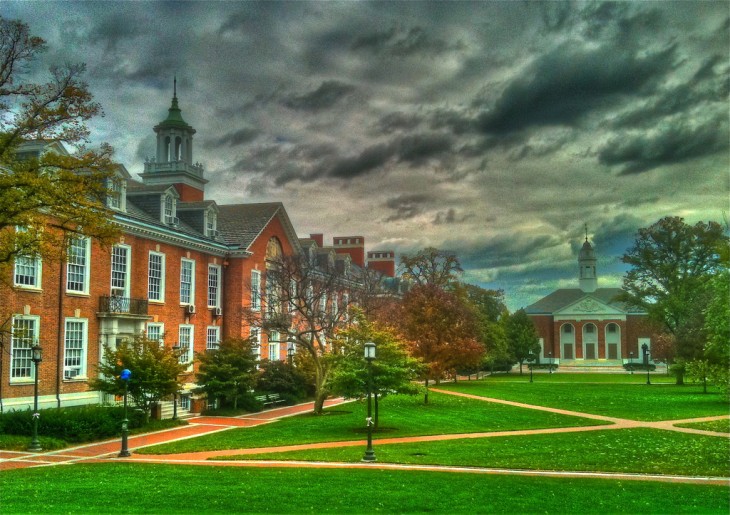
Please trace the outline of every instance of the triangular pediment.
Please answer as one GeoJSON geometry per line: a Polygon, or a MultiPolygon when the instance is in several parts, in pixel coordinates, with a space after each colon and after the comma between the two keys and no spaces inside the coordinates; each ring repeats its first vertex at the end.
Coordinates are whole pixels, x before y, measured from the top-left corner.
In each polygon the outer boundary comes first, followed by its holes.
{"type": "Polygon", "coordinates": [[[588,294],[562,308],[554,312],[555,316],[590,315],[625,315],[626,312],[608,304],[588,294]]]}

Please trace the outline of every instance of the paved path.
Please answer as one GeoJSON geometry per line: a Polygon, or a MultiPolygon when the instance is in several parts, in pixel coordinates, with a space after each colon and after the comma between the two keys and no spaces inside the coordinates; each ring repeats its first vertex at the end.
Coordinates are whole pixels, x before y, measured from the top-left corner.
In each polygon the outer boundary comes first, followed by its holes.
{"type": "MultiPolygon", "coordinates": [[[[376,468],[386,470],[422,470],[485,474],[504,474],[538,476],[607,478],[619,480],[636,480],[729,485],[730,481],[727,477],[703,477],[644,474],[557,471],[523,470],[470,467],[392,464],[386,463],[346,463],[257,460],[233,461],[214,461],[210,459],[227,456],[250,455],[297,450],[358,446],[365,446],[365,440],[326,442],[283,446],[160,455],[135,454],[127,458],[117,458],[121,443],[117,440],[92,444],[40,454],[0,451],[0,470],[81,462],[107,462],[111,459],[137,462],[239,467],[336,468],[376,468]]],[[[432,391],[484,401],[598,420],[610,423],[591,426],[436,435],[376,439],[377,445],[510,436],[576,432],[643,427],[730,438],[730,434],[676,427],[676,424],[725,419],[727,415],[681,420],[650,422],[631,420],[533,405],[432,388],[432,391]]],[[[188,420],[190,425],[163,431],[130,437],[128,444],[130,451],[145,447],[239,427],[250,427],[272,422],[281,418],[311,411],[312,402],[295,406],[272,409],[263,412],[235,417],[196,417],[188,420]]],[[[326,406],[333,406],[346,402],[342,399],[327,400],[326,406]]]]}

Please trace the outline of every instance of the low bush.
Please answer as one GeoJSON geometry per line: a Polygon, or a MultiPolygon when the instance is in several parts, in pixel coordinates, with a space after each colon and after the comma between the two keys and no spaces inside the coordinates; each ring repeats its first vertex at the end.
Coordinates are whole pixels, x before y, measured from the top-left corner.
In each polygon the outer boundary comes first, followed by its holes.
{"type": "Polygon", "coordinates": [[[635,363],[624,363],[623,368],[628,371],[647,371],[647,366],[650,371],[656,371],[656,364],[649,364],[647,365],[641,362],[637,362],[635,363]]]}
{"type": "Polygon", "coordinates": [[[275,361],[271,362],[266,362],[261,365],[262,369],[257,381],[256,387],[257,395],[269,393],[277,393],[290,404],[294,404],[303,400],[308,396],[310,388],[306,377],[298,368],[294,367],[283,361],[275,361]]]}
{"type": "MultiPolygon", "coordinates": [[[[121,432],[121,427],[124,416],[124,410],[120,407],[91,406],[39,410],[38,427],[38,435],[60,439],[70,443],[79,443],[93,441],[118,436],[121,432]]],[[[32,434],[33,428],[33,414],[31,410],[2,413],[0,417],[0,433],[25,436],[32,434]]],[[[135,409],[128,409],[129,429],[144,427],[144,412],[135,409]]]]}

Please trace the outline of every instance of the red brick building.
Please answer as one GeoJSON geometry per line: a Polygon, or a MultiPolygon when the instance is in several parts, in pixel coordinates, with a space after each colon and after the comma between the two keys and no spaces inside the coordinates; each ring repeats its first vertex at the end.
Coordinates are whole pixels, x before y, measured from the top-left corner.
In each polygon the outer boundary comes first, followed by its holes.
{"type": "MultiPolygon", "coordinates": [[[[286,358],[285,338],[250,326],[243,313],[260,308],[265,297],[265,275],[267,260],[278,254],[302,253],[306,247],[324,250],[322,235],[300,241],[282,203],[219,205],[213,200],[205,200],[204,168],[192,160],[195,129],[183,120],[175,93],[167,118],[154,127],[157,144],[156,158],[146,160],[140,183],[121,166],[118,171],[120,182],[107,201],[123,234],[111,248],[104,249],[88,239],[72,240],[67,263],[44,263],[38,258],[17,258],[9,287],[0,285],[0,316],[5,325],[0,335],[0,410],[25,409],[32,405],[35,374],[31,346],[37,343],[43,348],[43,359],[38,370],[40,407],[65,406],[101,402],[102,396],[87,385],[101,359],[104,343],[113,347],[122,340],[142,333],[183,349],[188,362],[195,354],[217,346],[223,337],[254,337],[259,343],[260,358],[277,359],[286,358]]],[[[365,266],[364,237],[335,238],[334,253],[357,269],[365,266]]],[[[191,390],[194,385],[194,365],[185,376],[180,409],[197,409],[191,390]]],[[[45,148],[37,145],[25,150],[40,152],[45,148]]]]}
{"type": "Polygon", "coordinates": [[[615,299],[620,288],[597,288],[596,255],[587,237],[578,257],[579,273],[579,288],[557,290],[524,309],[532,320],[539,334],[541,347],[540,361],[544,363],[551,362],[568,366],[602,366],[621,365],[631,360],[637,361],[643,359],[642,347],[645,343],[650,352],[652,330],[646,319],[646,314],[632,309],[615,299]]]}

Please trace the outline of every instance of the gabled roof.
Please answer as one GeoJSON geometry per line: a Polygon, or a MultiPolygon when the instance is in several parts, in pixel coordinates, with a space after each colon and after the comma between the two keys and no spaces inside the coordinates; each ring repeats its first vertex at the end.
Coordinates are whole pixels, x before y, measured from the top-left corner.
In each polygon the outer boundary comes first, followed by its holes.
{"type": "Polygon", "coordinates": [[[178,202],[176,208],[177,211],[199,210],[203,210],[208,208],[212,206],[217,208],[216,202],[212,200],[205,200],[201,201],[183,202],[178,202]]]}
{"type": "Polygon", "coordinates": [[[297,252],[300,251],[299,240],[281,202],[268,203],[241,204],[229,205],[219,205],[218,228],[226,244],[248,249],[273,219],[279,216],[290,242],[297,252]]]}
{"type": "Polygon", "coordinates": [[[545,314],[549,315],[578,302],[580,299],[593,299],[598,302],[625,313],[640,313],[640,311],[633,310],[623,303],[615,300],[616,296],[620,293],[621,288],[600,288],[590,293],[585,292],[578,288],[573,289],[560,289],[555,291],[524,309],[526,313],[535,315],[540,314],[545,314]]]}

